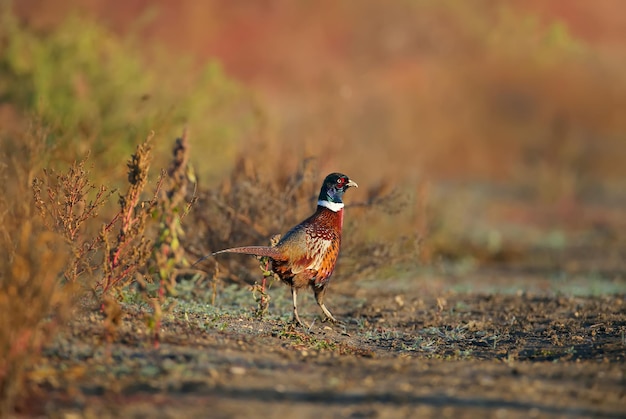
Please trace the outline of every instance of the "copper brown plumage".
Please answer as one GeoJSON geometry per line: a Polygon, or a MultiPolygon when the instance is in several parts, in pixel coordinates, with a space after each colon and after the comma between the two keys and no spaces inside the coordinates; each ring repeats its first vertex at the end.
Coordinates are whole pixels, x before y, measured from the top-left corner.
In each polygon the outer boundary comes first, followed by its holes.
{"type": "Polygon", "coordinates": [[[350,187],[358,187],[356,183],[341,173],[332,173],[326,177],[322,185],[315,213],[287,232],[275,246],[252,246],[232,248],[219,251],[212,254],[231,253],[238,253],[268,257],[271,262],[271,268],[281,280],[291,286],[293,302],[293,314],[294,322],[303,325],[299,317],[297,309],[297,294],[298,290],[309,286],[313,289],[316,301],[327,318],[335,323],[337,321],[326,307],[323,301],[325,291],[336,264],[340,248],[343,223],[343,193],[350,187]]]}

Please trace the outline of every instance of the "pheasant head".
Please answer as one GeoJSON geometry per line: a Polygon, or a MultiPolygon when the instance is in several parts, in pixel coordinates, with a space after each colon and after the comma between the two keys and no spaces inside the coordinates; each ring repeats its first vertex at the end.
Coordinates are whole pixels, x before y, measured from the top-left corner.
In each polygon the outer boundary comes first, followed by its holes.
{"type": "Polygon", "coordinates": [[[322,185],[318,199],[318,205],[325,207],[335,212],[341,210],[344,206],[342,198],[346,190],[351,187],[358,187],[357,183],[349,179],[346,175],[339,173],[330,173],[325,179],[322,185]]]}

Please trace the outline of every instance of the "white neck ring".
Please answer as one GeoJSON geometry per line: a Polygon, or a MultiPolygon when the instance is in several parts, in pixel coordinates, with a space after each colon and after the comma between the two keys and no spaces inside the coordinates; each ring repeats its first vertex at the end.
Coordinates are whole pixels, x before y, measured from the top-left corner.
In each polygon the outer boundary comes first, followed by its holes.
{"type": "Polygon", "coordinates": [[[337,212],[345,207],[343,203],[336,203],[325,200],[318,200],[318,206],[321,206],[326,208],[334,212],[337,212]]]}

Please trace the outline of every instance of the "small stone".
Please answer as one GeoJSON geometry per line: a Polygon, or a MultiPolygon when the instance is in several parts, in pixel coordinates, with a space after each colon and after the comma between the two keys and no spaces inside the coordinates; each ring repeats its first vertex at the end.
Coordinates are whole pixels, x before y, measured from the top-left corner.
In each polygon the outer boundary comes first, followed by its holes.
{"type": "Polygon", "coordinates": [[[229,369],[230,373],[234,375],[239,375],[239,376],[247,374],[246,373],[246,369],[242,367],[236,366],[234,366],[229,369]]]}

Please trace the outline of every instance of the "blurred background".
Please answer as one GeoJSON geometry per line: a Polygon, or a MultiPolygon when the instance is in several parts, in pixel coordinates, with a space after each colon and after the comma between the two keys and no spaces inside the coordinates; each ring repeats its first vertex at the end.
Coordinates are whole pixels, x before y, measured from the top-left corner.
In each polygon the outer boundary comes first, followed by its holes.
{"type": "Polygon", "coordinates": [[[550,260],[561,269],[598,271],[615,276],[625,255],[626,205],[626,4],[619,0],[516,0],[506,1],[404,0],[395,2],[307,0],[212,1],[130,0],[114,4],[104,0],[22,0],[4,4],[0,77],[0,122],[5,132],[22,131],[34,115],[47,126],[52,161],[70,160],[90,151],[99,169],[123,179],[125,166],[118,163],[153,129],[164,151],[185,126],[189,127],[194,164],[202,186],[217,185],[234,170],[248,170],[266,179],[295,172],[305,159],[314,158],[320,175],[340,169],[364,186],[347,199],[358,207],[386,196],[403,216],[387,211],[388,219],[365,215],[361,224],[375,225],[359,241],[375,235],[391,242],[410,231],[420,243],[421,262],[450,258],[509,262],[530,251],[536,261],[545,249],[568,250],[566,259],[550,260]]]}
{"type": "MultiPolygon", "coordinates": [[[[221,385],[236,376],[247,385],[257,365],[270,381],[272,360],[233,353],[265,344],[279,358],[297,348],[291,360],[336,368],[322,352],[368,358],[383,351],[396,368],[396,355],[434,360],[499,358],[507,361],[566,361],[594,360],[590,370],[572,368],[581,388],[561,386],[573,398],[585,393],[594,407],[553,406],[554,391],[546,392],[547,402],[522,401],[454,398],[463,393],[444,390],[458,406],[586,414],[623,397],[624,306],[626,287],[626,0],[0,0],[0,418],[19,395],[22,414],[68,404],[74,414],[104,393],[104,402],[138,400],[135,393],[189,392],[221,391],[236,403],[253,390],[221,385]],[[353,335],[292,334],[272,323],[258,330],[256,323],[239,323],[253,315],[289,316],[292,305],[287,287],[272,288],[260,286],[259,260],[239,255],[210,258],[192,268],[199,257],[230,246],[263,244],[312,213],[323,177],[334,170],[345,173],[360,185],[347,193],[342,249],[327,302],[353,335]],[[167,352],[191,343],[203,356],[174,351],[161,358],[142,355],[150,338],[157,344],[163,328],[167,352]],[[188,365],[211,364],[198,381],[176,366],[181,359],[188,365]],[[189,147],[172,156],[173,143],[186,130],[189,147]],[[228,358],[205,358],[206,349],[227,348],[228,358]],[[600,358],[608,370],[595,374],[600,358]],[[110,360],[126,359],[114,370],[110,360]],[[67,336],[56,333],[70,324],[67,336]]],[[[505,376],[536,392],[570,376],[561,370],[533,376],[542,365],[505,376]]],[[[397,400],[436,409],[447,399],[410,396],[413,380],[387,380],[400,390],[401,398],[377,398],[391,409],[397,400]]],[[[481,372],[477,382],[490,398],[505,377],[481,372]]],[[[299,298],[299,310],[309,316],[318,311],[310,294],[299,298]]],[[[278,400],[305,401],[306,393],[283,394],[288,385],[276,389],[278,400]]],[[[329,392],[349,389],[348,381],[332,376],[329,392]]],[[[369,406],[359,406],[358,416],[377,414],[369,406]]],[[[382,357],[372,371],[387,372],[382,357]]]]}

